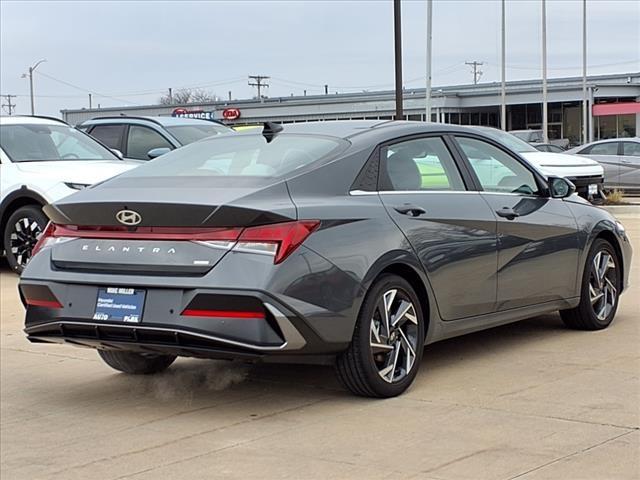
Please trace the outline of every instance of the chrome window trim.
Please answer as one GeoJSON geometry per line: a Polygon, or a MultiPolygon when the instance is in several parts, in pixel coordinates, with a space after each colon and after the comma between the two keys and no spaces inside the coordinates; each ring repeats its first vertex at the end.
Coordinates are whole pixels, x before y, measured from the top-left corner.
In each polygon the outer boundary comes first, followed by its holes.
{"type": "Polygon", "coordinates": [[[379,195],[387,194],[391,195],[406,194],[477,194],[482,193],[481,191],[471,190],[402,190],[394,190],[372,191],[353,190],[349,192],[349,196],[356,196],[379,195]]]}

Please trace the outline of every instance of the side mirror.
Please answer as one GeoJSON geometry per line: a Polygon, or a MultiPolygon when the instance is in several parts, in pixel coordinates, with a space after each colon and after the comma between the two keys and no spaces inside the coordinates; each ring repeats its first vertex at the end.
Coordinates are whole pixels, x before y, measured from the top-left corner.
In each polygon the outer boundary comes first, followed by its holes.
{"type": "Polygon", "coordinates": [[[123,154],[120,150],[113,148],[111,149],[110,149],[112,153],[114,153],[118,158],[122,160],[124,158],[123,154]]]}
{"type": "Polygon", "coordinates": [[[549,176],[548,179],[549,193],[552,198],[566,198],[570,196],[575,193],[576,189],[575,185],[570,181],[565,178],[552,176],[549,176]]]}
{"type": "Polygon", "coordinates": [[[148,151],[147,155],[150,159],[154,159],[171,151],[171,149],[167,147],[161,147],[159,148],[155,148],[148,151]]]}

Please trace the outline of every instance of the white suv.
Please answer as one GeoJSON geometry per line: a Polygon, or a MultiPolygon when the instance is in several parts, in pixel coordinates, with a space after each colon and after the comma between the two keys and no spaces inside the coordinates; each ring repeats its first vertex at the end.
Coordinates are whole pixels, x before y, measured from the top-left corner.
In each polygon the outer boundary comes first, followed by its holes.
{"type": "Polygon", "coordinates": [[[88,135],[59,120],[45,117],[14,116],[0,118],[0,250],[6,257],[11,268],[20,273],[31,257],[31,251],[48,220],[42,209],[44,205],[58,200],[78,190],[116,175],[137,166],[139,162],[124,161],[113,152],[88,135]]]}

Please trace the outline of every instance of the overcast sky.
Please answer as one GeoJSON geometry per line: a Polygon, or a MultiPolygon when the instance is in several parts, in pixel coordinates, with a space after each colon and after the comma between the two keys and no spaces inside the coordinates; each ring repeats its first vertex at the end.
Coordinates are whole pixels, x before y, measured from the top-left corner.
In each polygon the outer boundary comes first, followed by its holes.
{"type": "MultiPolygon", "coordinates": [[[[59,109],[88,107],[88,91],[93,93],[93,105],[111,106],[153,104],[168,87],[200,86],[226,99],[229,90],[234,98],[250,98],[256,91],[247,85],[247,74],[271,75],[268,96],[323,93],[326,83],[332,92],[393,89],[393,5],[391,0],[367,1],[197,1],[125,1],[16,2],[0,0],[0,94],[16,94],[17,113],[29,113],[28,81],[20,76],[37,60],[47,58],[34,75],[37,114],[59,115],[59,109]]],[[[482,82],[499,81],[500,41],[500,2],[496,0],[435,0],[433,11],[433,85],[471,83],[471,71],[464,61],[484,61],[482,82]]],[[[588,0],[588,62],[590,74],[640,71],[640,3],[636,0],[588,0]]],[[[507,0],[507,80],[541,78],[540,0],[507,0]]],[[[581,75],[582,0],[547,0],[549,77],[581,75]]],[[[402,2],[403,24],[403,62],[405,87],[423,87],[425,73],[426,11],[424,0],[402,2]]]]}

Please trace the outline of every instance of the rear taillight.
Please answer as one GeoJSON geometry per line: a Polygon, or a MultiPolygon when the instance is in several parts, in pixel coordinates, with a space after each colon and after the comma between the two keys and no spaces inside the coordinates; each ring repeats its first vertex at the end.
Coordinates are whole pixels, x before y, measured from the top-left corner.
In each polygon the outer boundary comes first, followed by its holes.
{"type": "Polygon", "coordinates": [[[277,264],[283,261],[297,248],[301,245],[312,232],[318,228],[320,222],[316,220],[310,220],[306,221],[298,221],[247,228],[243,231],[233,250],[269,254],[274,255],[274,263],[277,264]]]}
{"type": "Polygon", "coordinates": [[[55,225],[49,222],[40,236],[38,240],[32,249],[31,256],[33,257],[39,251],[44,247],[48,240],[52,238],[55,229],[55,225]]]}
{"type": "Polygon", "coordinates": [[[274,256],[274,263],[278,264],[285,260],[291,253],[303,243],[310,234],[318,228],[321,223],[317,220],[303,220],[247,228],[235,227],[230,228],[172,227],[139,227],[132,229],[126,227],[110,226],[81,226],[48,224],[33,250],[33,255],[43,248],[48,246],[77,238],[109,239],[191,241],[212,246],[218,246],[237,251],[266,254],[274,256]]]}

